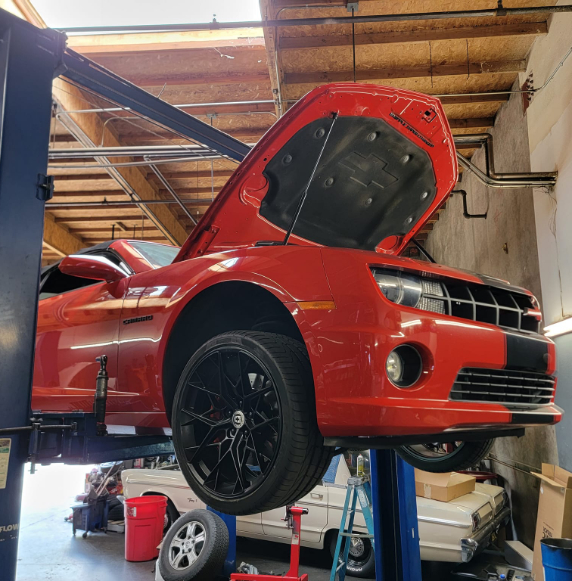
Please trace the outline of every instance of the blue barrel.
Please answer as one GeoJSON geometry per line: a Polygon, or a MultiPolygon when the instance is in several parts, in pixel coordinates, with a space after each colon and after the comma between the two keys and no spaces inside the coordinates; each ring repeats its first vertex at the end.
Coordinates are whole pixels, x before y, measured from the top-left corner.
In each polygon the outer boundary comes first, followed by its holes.
{"type": "Polygon", "coordinates": [[[572,539],[552,539],[549,538],[541,540],[541,546],[542,560],[545,576],[545,581],[572,581],[572,539]]]}

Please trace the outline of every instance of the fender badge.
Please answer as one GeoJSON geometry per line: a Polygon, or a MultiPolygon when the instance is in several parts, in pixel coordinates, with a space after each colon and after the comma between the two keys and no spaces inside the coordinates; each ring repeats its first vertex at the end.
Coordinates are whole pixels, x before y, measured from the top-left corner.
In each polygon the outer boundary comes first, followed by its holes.
{"type": "Polygon", "coordinates": [[[139,317],[123,320],[123,325],[128,325],[133,323],[137,323],[147,321],[149,321],[153,319],[153,315],[139,317]]]}

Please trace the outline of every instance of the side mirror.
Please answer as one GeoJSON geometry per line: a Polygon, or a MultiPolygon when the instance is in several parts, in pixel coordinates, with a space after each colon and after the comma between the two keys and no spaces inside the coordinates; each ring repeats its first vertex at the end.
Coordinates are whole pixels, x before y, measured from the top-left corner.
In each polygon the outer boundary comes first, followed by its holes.
{"type": "Polygon", "coordinates": [[[87,254],[85,255],[69,255],[62,260],[58,267],[61,272],[68,275],[83,278],[94,280],[100,280],[108,282],[114,282],[126,277],[128,274],[108,259],[102,256],[92,255],[87,254]]]}

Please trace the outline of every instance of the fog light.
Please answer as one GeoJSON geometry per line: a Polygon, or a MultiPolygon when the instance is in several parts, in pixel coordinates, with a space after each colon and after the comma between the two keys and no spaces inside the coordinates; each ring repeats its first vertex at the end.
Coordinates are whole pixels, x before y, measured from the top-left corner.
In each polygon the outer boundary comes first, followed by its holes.
{"type": "Polygon", "coordinates": [[[396,351],[392,351],[389,355],[386,362],[386,368],[387,374],[389,378],[393,383],[398,383],[401,379],[403,370],[403,366],[402,361],[399,355],[396,351]]]}
{"type": "Polygon", "coordinates": [[[386,373],[389,379],[395,386],[405,388],[413,386],[418,380],[422,371],[422,359],[417,349],[410,345],[405,344],[399,346],[390,352],[386,361],[386,373]]]}

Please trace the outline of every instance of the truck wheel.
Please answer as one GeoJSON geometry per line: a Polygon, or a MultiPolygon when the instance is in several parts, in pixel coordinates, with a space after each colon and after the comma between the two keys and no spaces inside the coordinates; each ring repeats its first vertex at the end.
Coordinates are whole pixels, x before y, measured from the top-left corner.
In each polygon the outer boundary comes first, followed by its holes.
{"type": "Polygon", "coordinates": [[[429,472],[438,473],[462,470],[474,467],[487,455],[494,443],[494,439],[480,441],[425,444],[412,446],[402,446],[396,449],[397,454],[413,467],[429,472]]]}
{"type": "Polygon", "coordinates": [[[221,571],[224,564],[228,549],[229,539],[228,530],[223,520],[217,515],[203,509],[196,509],[185,514],[175,521],[163,540],[158,562],[159,570],[164,581],[212,581],[221,571]]]}
{"type": "MultiPolygon", "coordinates": [[[[375,562],[374,551],[370,539],[364,538],[352,538],[351,542],[346,571],[349,576],[364,578],[375,578],[375,562]]],[[[337,540],[337,535],[332,535],[329,548],[332,560],[334,556],[337,540]]]]}
{"type": "Polygon", "coordinates": [[[172,422],[174,446],[182,473],[195,494],[209,506],[221,512],[235,515],[254,514],[291,504],[320,482],[329,464],[334,449],[325,447],[317,425],[312,371],[305,346],[288,337],[272,333],[249,331],[236,331],[219,335],[208,341],[191,357],[180,378],[173,403],[172,422]]]}
{"type": "Polygon", "coordinates": [[[179,511],[175,507],[170,499],[168,499],[167,504],[165,515],[164,524],[164,534],[170,529],[175,521],[177,521],[180,516],[179,511]]]}

